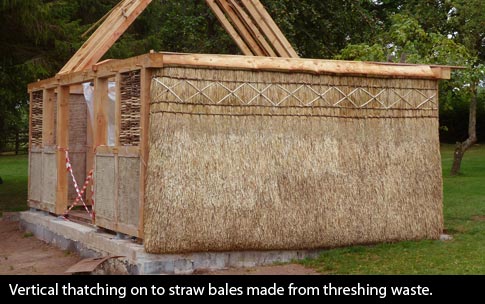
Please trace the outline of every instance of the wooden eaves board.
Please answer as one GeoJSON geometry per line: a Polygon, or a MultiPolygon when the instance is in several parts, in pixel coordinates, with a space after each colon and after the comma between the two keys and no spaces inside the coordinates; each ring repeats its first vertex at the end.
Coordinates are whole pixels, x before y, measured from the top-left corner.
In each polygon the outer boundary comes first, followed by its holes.
{"type": "Polygon", "coordinates": [[[69,86],[93,80],[97,77],[113,77],[120,72],[131,70],[135,67],[154,69],[169,66],[185,66],[230,69],[259,70],[306,73],[372,77],[395,78],[447,79],[451,77],[451,70],[462,67],[448,66],[382,63],[376,62],[363,62],[332,60],[273,58],[254,56],[253,57],[233,55],[189,54],[177,53],[164,53],[151,53],[123,60],[111,60],[94,65],[89,70],[61,75],[29,84],[28,88],[29,92],[47,89],[54,89],[60,86],[69,86]]]}

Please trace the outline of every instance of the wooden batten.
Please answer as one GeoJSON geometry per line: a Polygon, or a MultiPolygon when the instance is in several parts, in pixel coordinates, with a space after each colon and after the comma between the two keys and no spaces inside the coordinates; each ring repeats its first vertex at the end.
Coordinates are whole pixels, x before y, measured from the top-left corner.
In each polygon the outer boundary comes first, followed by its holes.
{"type": "Polygon", "coordinates": [[[62,214],[67,210],[68,202],[68,182],[66,168],[66,161],[64,151],[68,149],[69,141],[69,132],[66,131],[69,129],[69,106],[70,90],[68,86],[58,86],[57,105],[57,130],[56,134],[57,138],[57,144],[59,148],[57,155],[57,180],[56,203],[56,214],[62,214]]]}
{"type": "Polygon", "coordinates": [[[56,78],[48,78],[50,79],[41,80],[29,84],[28,87],[28,91],[30,92],[42,90],[44,89],[57,88],[59,84],[56,78]]]}
{"type": "Polygon", "coordinates": [[[96,154],[100,156],[109,156],[118,155],[124,157],[130,157],[135,158],[140,156],[140,148],[135,146],[119,146],[115,147],[109,146],[99,146],[96,150],[96,154]]]}

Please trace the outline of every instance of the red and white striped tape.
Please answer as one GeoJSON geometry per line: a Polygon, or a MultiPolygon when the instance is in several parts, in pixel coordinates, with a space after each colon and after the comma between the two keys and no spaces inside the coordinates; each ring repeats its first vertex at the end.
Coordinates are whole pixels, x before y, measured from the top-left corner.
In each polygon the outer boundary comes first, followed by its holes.
{"type": "MultiPolygon", "coordinates": [[[[82,188],[78,194],[74,202],[69,208],[67,211],[68,214],[73,208],[79,204],[79,201],[83,201],[85,208],[87,208],[86,203],[85,205],[82,196],[85,192],[89,184],[92,180],[93,176],[93,170],[91,170],[88,174],[88,175],[82,188]]],[[[91,214],[92,218],[94,216],[89,212],[88,208],[86,211],[91,214]]]]}
{"type": "MultiPolygon", "coordinates": [[[[92,179],[93,179],[93,170],[90,171],[84,183],[82,190],[79,187],[77,181],[73,172],[72,166],[70,161],[69,154],[68,150],[65,150],[66,168],[67,170],[70,174],[72,178],[73,184],[77,194],[77,196],[75,200],[71,206],[68,209],[65,214],[66,215],[76,206],[80,203],[78,202],[81,201],[87,213],[94,219],[94,213],[91,213],[87,205],[84,201],[83,197],[82,197],[92,179]]],[[[94,199],[93,201],[93,208],[94,206],[94,199]]]]}

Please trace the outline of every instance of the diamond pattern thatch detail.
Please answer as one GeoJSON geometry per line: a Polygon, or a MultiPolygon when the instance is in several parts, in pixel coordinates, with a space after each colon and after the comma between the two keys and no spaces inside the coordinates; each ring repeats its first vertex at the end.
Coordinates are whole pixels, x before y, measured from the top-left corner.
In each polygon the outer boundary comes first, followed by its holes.
{"type": "Polygon", "coordinates": [[[251,106],[261,106],[284,107],[288,106],[297,107],[328,107],[366,109],[437,109],[438,105],[436,91],[431,89],[385,87],[381,88],[365,87],[358,87],[343,85],[290,84],[212,81],[206,81],[183,79],[175,79],[167,77],[154,78],[154,87],[158,87],[152,103],[165,102],[189,104],[251,106]]]}

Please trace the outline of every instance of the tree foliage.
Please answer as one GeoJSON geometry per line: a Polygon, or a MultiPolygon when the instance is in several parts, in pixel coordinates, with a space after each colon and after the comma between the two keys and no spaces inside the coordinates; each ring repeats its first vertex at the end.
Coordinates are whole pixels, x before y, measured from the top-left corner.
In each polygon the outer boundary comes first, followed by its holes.
{"type": "MultiPolygon", "coordinates": [[[[476,96],[479,114],[482,106],[483,93],[479,93],[485,75],[485,33],[485,2],[480,0],[287,0],[261,0],[286,35],[301,57],[348,59],[357,60],[444,64],[468,66],[467,70],[458,71],[452,81],[441,84],[440,100],[442,117],[449,117],[471,104],[476,96]]],[[[0,117],[0,134],[26,128],[27,97],[26,92],[26,83],[53,76],[62,67],[90,35],[81,35],[115,6],[120,0],[0,0],[0,13],[3,18],[3,25],[0,29],[0,117]]],[[[124,58],[144,53],[152,49],[165,51],[211,53],[240,53],[236,45],[225,32],[206,4],[204,0],[158,0],[153,2],[133,25],[109,51],[105,58],[124,58]]],[[[468,130],[461,128],[452,133],[456,119],[442,119],[442,134],[462,134],[456,140],[462,141],[468,130]]]]}

